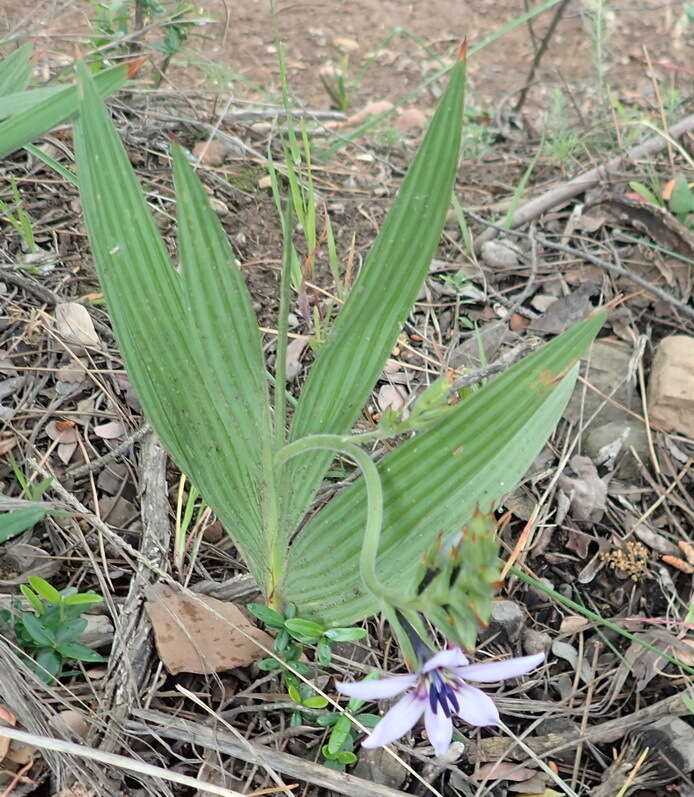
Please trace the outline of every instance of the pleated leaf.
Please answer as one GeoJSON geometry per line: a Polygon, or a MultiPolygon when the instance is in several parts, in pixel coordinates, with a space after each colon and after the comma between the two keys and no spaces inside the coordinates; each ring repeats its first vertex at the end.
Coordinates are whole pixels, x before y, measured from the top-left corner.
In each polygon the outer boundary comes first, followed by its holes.
{"type": "MultiPolygon", "coordinates": [[[[478,507],[488,512],[524,475],[558,421],[575,384],[577,362],[604,322],[605,312],[600,312],[570,329],[463,401],[458,408],[430,429],[403,444],[378,464],[384,491],[384,520],[377,570],[382,581],[406,594],[413,586],[414,571],[422,556],[430,549],[439,532],[449,536],[460,531],[478,507]]],[[[347,625],[378,611],[378,605],[362,585],[358,563],[364,530],[366,493],[361,479],[338,495],[303,529],[290,549],[287,578],[282,598],[295,604],[299,615],[337,626],[347,625]]]]}
{"type": "Polygon", "coordinates": [[[75,149],[81,196],[90,243],[114,328],[130,376],[148,418],[180,468],[190,477],[231,535],[259,583],[266,580],[266,555],[260,495],[266,491],[259,472],[271,438],[259,336],[252,319],[251,303],[217,219],[180,153],[176,154],[181,266],[177,271],[171,263],[122,144],[84,65],[78,65],[79,88],[82,95],[75,131],[75,149]]]}
{"type": "MultiPolygon", "coordinates": [[[[461,59],[453,69],[449,83],[423,141],[410,167],[371,251],[324,345],[320,350],[301,394],[291,429],[293,441],[313,433],[348,433],[364,406],[422,285],[440,238],[457,170],[462,124],[466,64],[461,59]]],[[[291,485],[284,518],[289,533],[302,518],[329,465],[331,454],[321,452],[307,454],[290,462],[288,480],[291,485]]]]}
{"type": "MultiPolygon", "coordinates": [[[[78,106],[77,88],[73,86],[48,86],[0,97],[0,117],[9,116],[0,125],[0,158],[4,157],[28,143],[32,142],[53,128],[69,119],[76,113],[78,106]]],[[[128,75],[128,65],[121,65],[99,73],[94,79],[94,83],[100,95],[105,97],[117,91],[124,83],[128,75]]]]}
{"type": "Polygon", "coordinates": [[[31,60],[32,50],[31,44],[27,43],[17,49],[6,58],[0,62],[0,96],[8,95],[10,92],[23,91],[28,84],[31,76],[32,68],[31,60]]]}

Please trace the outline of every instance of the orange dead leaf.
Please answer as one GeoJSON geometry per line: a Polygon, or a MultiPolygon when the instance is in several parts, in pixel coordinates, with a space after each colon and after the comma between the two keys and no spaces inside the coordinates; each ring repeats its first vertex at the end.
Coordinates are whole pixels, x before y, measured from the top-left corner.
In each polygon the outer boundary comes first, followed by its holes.
{"type": "Polygon", "coordinates": [[[55,422],[55,427],[58,432],[64,432],[74,428],[76,424],[74,421],[68,420],[64,420],[55,422]]]}
{"type": "Polygon", "coordinates": [[[129,62],[126,64],[127,70],[126,75],[127,79],[131,79],[139,70],[143,63],[144,63],[148,60],[146,56],[142,56],[129,62]]]}
{"type": "Polygon", "coordinates": [[[663,200],[668,201],[671,199],[672,192],[676,184],[676,179],[673,178],[666,183],[663,188],[661,196],[663,200]]]}
{"type": "Polygon", "coordinates": [[[468,40],[466,36],[461,43],[458,54],[458,61],[464,61],[467,59],[468,45],[468,40]]]}
{"type": "Polygon", "coordinates": [[[685,573],[690,574],[694,574],[694,564],[691,564],[677,557],[669,555],[665,555],[661,557],[663,562],[685,573]]]}
{"type": "Polygon", "coordinates": [[[694,565],[694,545],[685,541],[681,540],[677,542],[678,546],[685,556],[686,559],[689,564],[694,565]]]}

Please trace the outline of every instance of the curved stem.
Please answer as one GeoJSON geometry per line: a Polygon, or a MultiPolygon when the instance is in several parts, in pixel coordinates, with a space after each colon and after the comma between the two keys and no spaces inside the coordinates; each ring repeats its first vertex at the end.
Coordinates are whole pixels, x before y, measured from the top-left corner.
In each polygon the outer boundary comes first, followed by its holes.
{"type": "Polygon", "coordinates": [[[367,514],[365,530],[360,556],[360,569],[363,581],[368,590],[387,604],[397,605],[401,597],[382,584],[376,573],[376,562],[383,520],[383,495],[380,477],[376,465],[367,453],[351,442],[349,437],[338,435],[320,434],[306,437],[286,445],[277,452],[275,460],[278,467],[297,455],[312,450],[329,450],[344,454],[353,459],[362,472],[367,495],[367,514]]]}

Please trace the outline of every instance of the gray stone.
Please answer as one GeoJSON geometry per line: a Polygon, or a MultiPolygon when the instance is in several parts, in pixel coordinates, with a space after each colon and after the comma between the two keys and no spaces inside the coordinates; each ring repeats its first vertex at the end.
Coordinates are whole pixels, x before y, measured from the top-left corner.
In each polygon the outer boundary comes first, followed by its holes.
{"type": "Polygon", "coordinates": [[[615,420],[596,426],[591,426],[584,435],[582,441],[584,454],[598,464],[606,464],[609,468],[611,459],[615,464],[614,474],[617,478],[627,481],[637,479],[640,473],[638,464],[630,449],[634,449],[642,462],[647,461],[648,455],[648,438],[644,424],[625,415],[621,420],[615,420]]]}
{"type": "Polygon", "coordinates": [[[501,631],[509,642],[516,642],[520,636],[524,624],[523,619],[523,615],[519,606],[512,601],[506,600],[501,600],[492,602],[492,607],[490,623],[490,631],[495,632],[501,631]]]}

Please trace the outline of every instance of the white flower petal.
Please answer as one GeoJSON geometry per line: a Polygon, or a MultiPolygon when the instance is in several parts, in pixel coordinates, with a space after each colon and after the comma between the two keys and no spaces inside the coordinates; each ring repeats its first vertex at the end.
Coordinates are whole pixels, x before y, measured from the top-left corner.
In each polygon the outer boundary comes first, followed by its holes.
{"type": "Polygon", "coordinates": [[[457,646],[439,652],[427,660],[422,669],[422,673],[427,673],[437,668],[447,668],[464,666],[468,664],[468,660],[457,646]]]}
{"type": "Polygon", "coordinates": [[[467,684],[463,684],[456,690],[459,706],[458,716],[471,725],[478,726],[498,725],[500,721],[498,710],[490,697],[480,690],[467,684]]]}
{"type": "Polygon", "coordinates": [[[545,655],[541,653],[502,661],[478,663],[457,668],[455,673],[465,680],[470,680],[482,683],[490,683],[516,677],[531,671],[543,663],[545,659],[545,655]]]}
{"type": "Polygon", "coordinates": [[[418,675],[408,675],[396,676],[383,679],[345,683],[337,682],[336,687],[339,692],[349,697],[365,700],[378,700],[392,697],[415,685],[418,679],[418,675]]]}
{"type": "Polygon", "coordinates": [[[435,713],[432,710],[428,702],[425,708],[425,726],[429,740],[432,745],[437,756],[441,756],[447,751],[451,744],[453,727],[451,718],[446,716],[440,709],[435,713]]]}
{"type": "Polygon", "coordinates": [[[412,692],[400,699],[385,715],[361,745],[365,748],[376,748],[388,744],[407,733],[419,719],[424,711],[426,703],[426,698],[417,696],[416,692],[412,692]]]}

